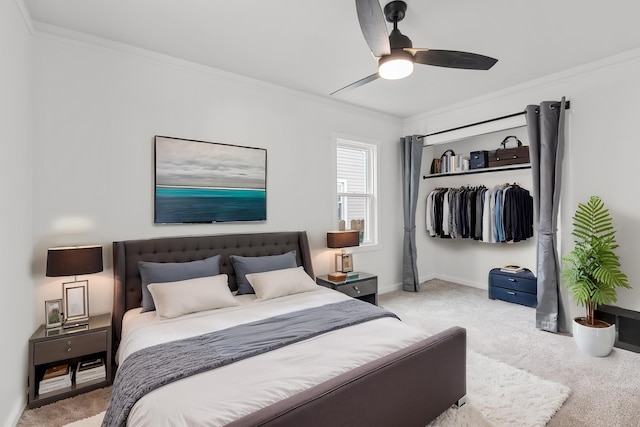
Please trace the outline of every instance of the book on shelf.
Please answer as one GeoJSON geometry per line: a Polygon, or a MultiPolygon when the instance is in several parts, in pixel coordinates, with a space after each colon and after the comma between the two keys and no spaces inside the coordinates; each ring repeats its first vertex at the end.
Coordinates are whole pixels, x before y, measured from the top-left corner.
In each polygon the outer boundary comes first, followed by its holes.
{"type": "Polygon", "coordinates": [[[518,273],[526,270],[525,269],[525,268],[515,265],[508,265],[500,268],[500,271],[505,272],[514,273],[518,273]]]}
{"type": "Polygon", "coordinates": [[[79,361],[77,367],[77,371],[82,371],[104,366],[104,359],[100,357],[98,358],[79,361]]]}
{"type": "Polygon", "coordinates": [[[94,372],[86,374],[81,372],[79,376],[78,373],[75,380],[76,384],[80,384],[91,381],[98,380],[104,380],[106,377],[106,372],[103,367],[103,369],[101,372],[99,371],[94,372]]]}
{"type": "Polygon", "coordinates": [[[104,359],[101,358],[79,361],[76,368],[75,382],[78,384],[98,379],[106,379],[106,368],[104,363],[104,359]]]}
{"type": "Polygon", "coordinates": [[[63,376],[69,374],[69,365],[66,363],[58,365],[47,368],[43,376],[43,380],[47,380],[63,376]]]}
{"type": "Polygon", "coordinates": [[[47,393],[66,388],[71,387],[72,383],[70,377],[69,377],[67,381],[62,382],[58,382],[50,384],[43,384],[41,380],[38,390],[38,393],[41,394],[47,393]]]}
{"type": "MultiPolygon", "coordinates": [[[[50,392],[71,386],[72,382],[71,377],[72,373],[67,364],[66,370],[65,368],[66,373],[63,373],[54,377],[49,377],[40,381],[38,385],[39,394],[47,393],[50,392]]],[[[58,369],[57,372],[65,372],[58,369]]]]}
{"type": "Polygon", "coordinates": [[[328,275],[328,279],[331,281],[335,282],[339,282],[343,281],[347,279],[347,275],[343,273],[339,272],[334,272],[329,274],[328,275]]]}

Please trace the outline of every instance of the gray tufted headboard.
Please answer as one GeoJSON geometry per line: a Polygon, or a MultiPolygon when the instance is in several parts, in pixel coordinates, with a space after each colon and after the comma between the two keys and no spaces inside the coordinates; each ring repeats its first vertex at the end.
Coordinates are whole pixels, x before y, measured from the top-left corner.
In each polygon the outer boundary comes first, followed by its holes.
{"type": "Polygon", "coordinates": [[[115,349],[120,340],[123,314],[128,310],[140,306],[142,297],[141,280],[138,268],[138,261],[163,262],[186,262],[204,259],[218,254],[222,254],[220,272],[228,275],[231,290],[237,290],[235,274],[228,255],[255,256],[277,255],[296,250],[297,264],[303,267],[310,276],[315,279],[306,232],[301,232],[285,232],[219,235],[155,238],[142,240],[132,240],[113,242],[114,284],[113,320],[115,349]]]}

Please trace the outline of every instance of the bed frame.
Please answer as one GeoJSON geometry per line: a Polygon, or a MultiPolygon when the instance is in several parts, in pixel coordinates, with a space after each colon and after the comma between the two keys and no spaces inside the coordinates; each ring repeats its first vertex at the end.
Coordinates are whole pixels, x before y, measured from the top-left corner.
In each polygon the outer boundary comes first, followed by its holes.
{"type": "MultiPolygon", "coordinates": [[[[236,427],[305,425],[310,427],[331,425],[404,426],[424,426],[453,404],[463,404],[466,391],[466,330],[455,326],[404,349],[353,370],[301,393],[235,421],[231,425],[236,427]]],[[[159,238],[113,242],[114,278],[114,296],[113,317],[115,349],[121,339],[122,319],[126,311],[141,305],[141,280],[138,269],[138,261],[165,262],[188,262],[221,254],[221,273],[228,274],[230,290],[237,290],[235,274],[229,260],[229,255],[256,256],[277,255],[296,250],[297,263],[314,279],[313,269],[306,232],[280,232],[159,238]]]]}

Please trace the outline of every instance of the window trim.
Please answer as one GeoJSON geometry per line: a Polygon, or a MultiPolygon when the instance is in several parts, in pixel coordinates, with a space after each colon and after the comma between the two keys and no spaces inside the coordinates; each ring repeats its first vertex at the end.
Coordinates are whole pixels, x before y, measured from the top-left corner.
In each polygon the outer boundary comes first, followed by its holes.
{"type": "MultiPolygon", "coordinates": [[[[334,200],[336,200],[341,196],[354,197],[365,197],[369,204],[369,223],[370,241],[359,246],[361,248],[371,248],[379,245],[379,197],[378,193],[379,149],[379,142],[365,139],[339,135],[334,136],[335,143],[334,150],[334,164],[335,172],[332,186],[335,196],[334,200]],[[360,150],[365,150],[368,152],[367,185],[369,187],[368,192],[363,193],[355,192],[338,193],[337,188],[338,179],[337,176],[337,148],[342,147],[360,150]]],[[[334,218],[336,218],[338,213],[337,203],[334,208],[334,218]]]]}

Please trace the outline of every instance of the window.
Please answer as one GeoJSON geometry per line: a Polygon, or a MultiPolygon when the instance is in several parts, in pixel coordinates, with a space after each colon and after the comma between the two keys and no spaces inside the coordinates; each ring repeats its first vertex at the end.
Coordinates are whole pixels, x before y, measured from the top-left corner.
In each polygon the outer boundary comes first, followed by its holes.
{"type": "Polygon", "coordinates": [[[371,245],[377,243],[377,202],[376,198],[377,162],[377,146],[373,144],[337,139],[337,149],[336,153],[337,175],[336,179],[338,203],[337,207],[338,221],[345,221],[345,230],[354,229],[356,225],[352,225],[352,221],[364,220],[363,231],[361,238],[361,245],[371,245]]]}

